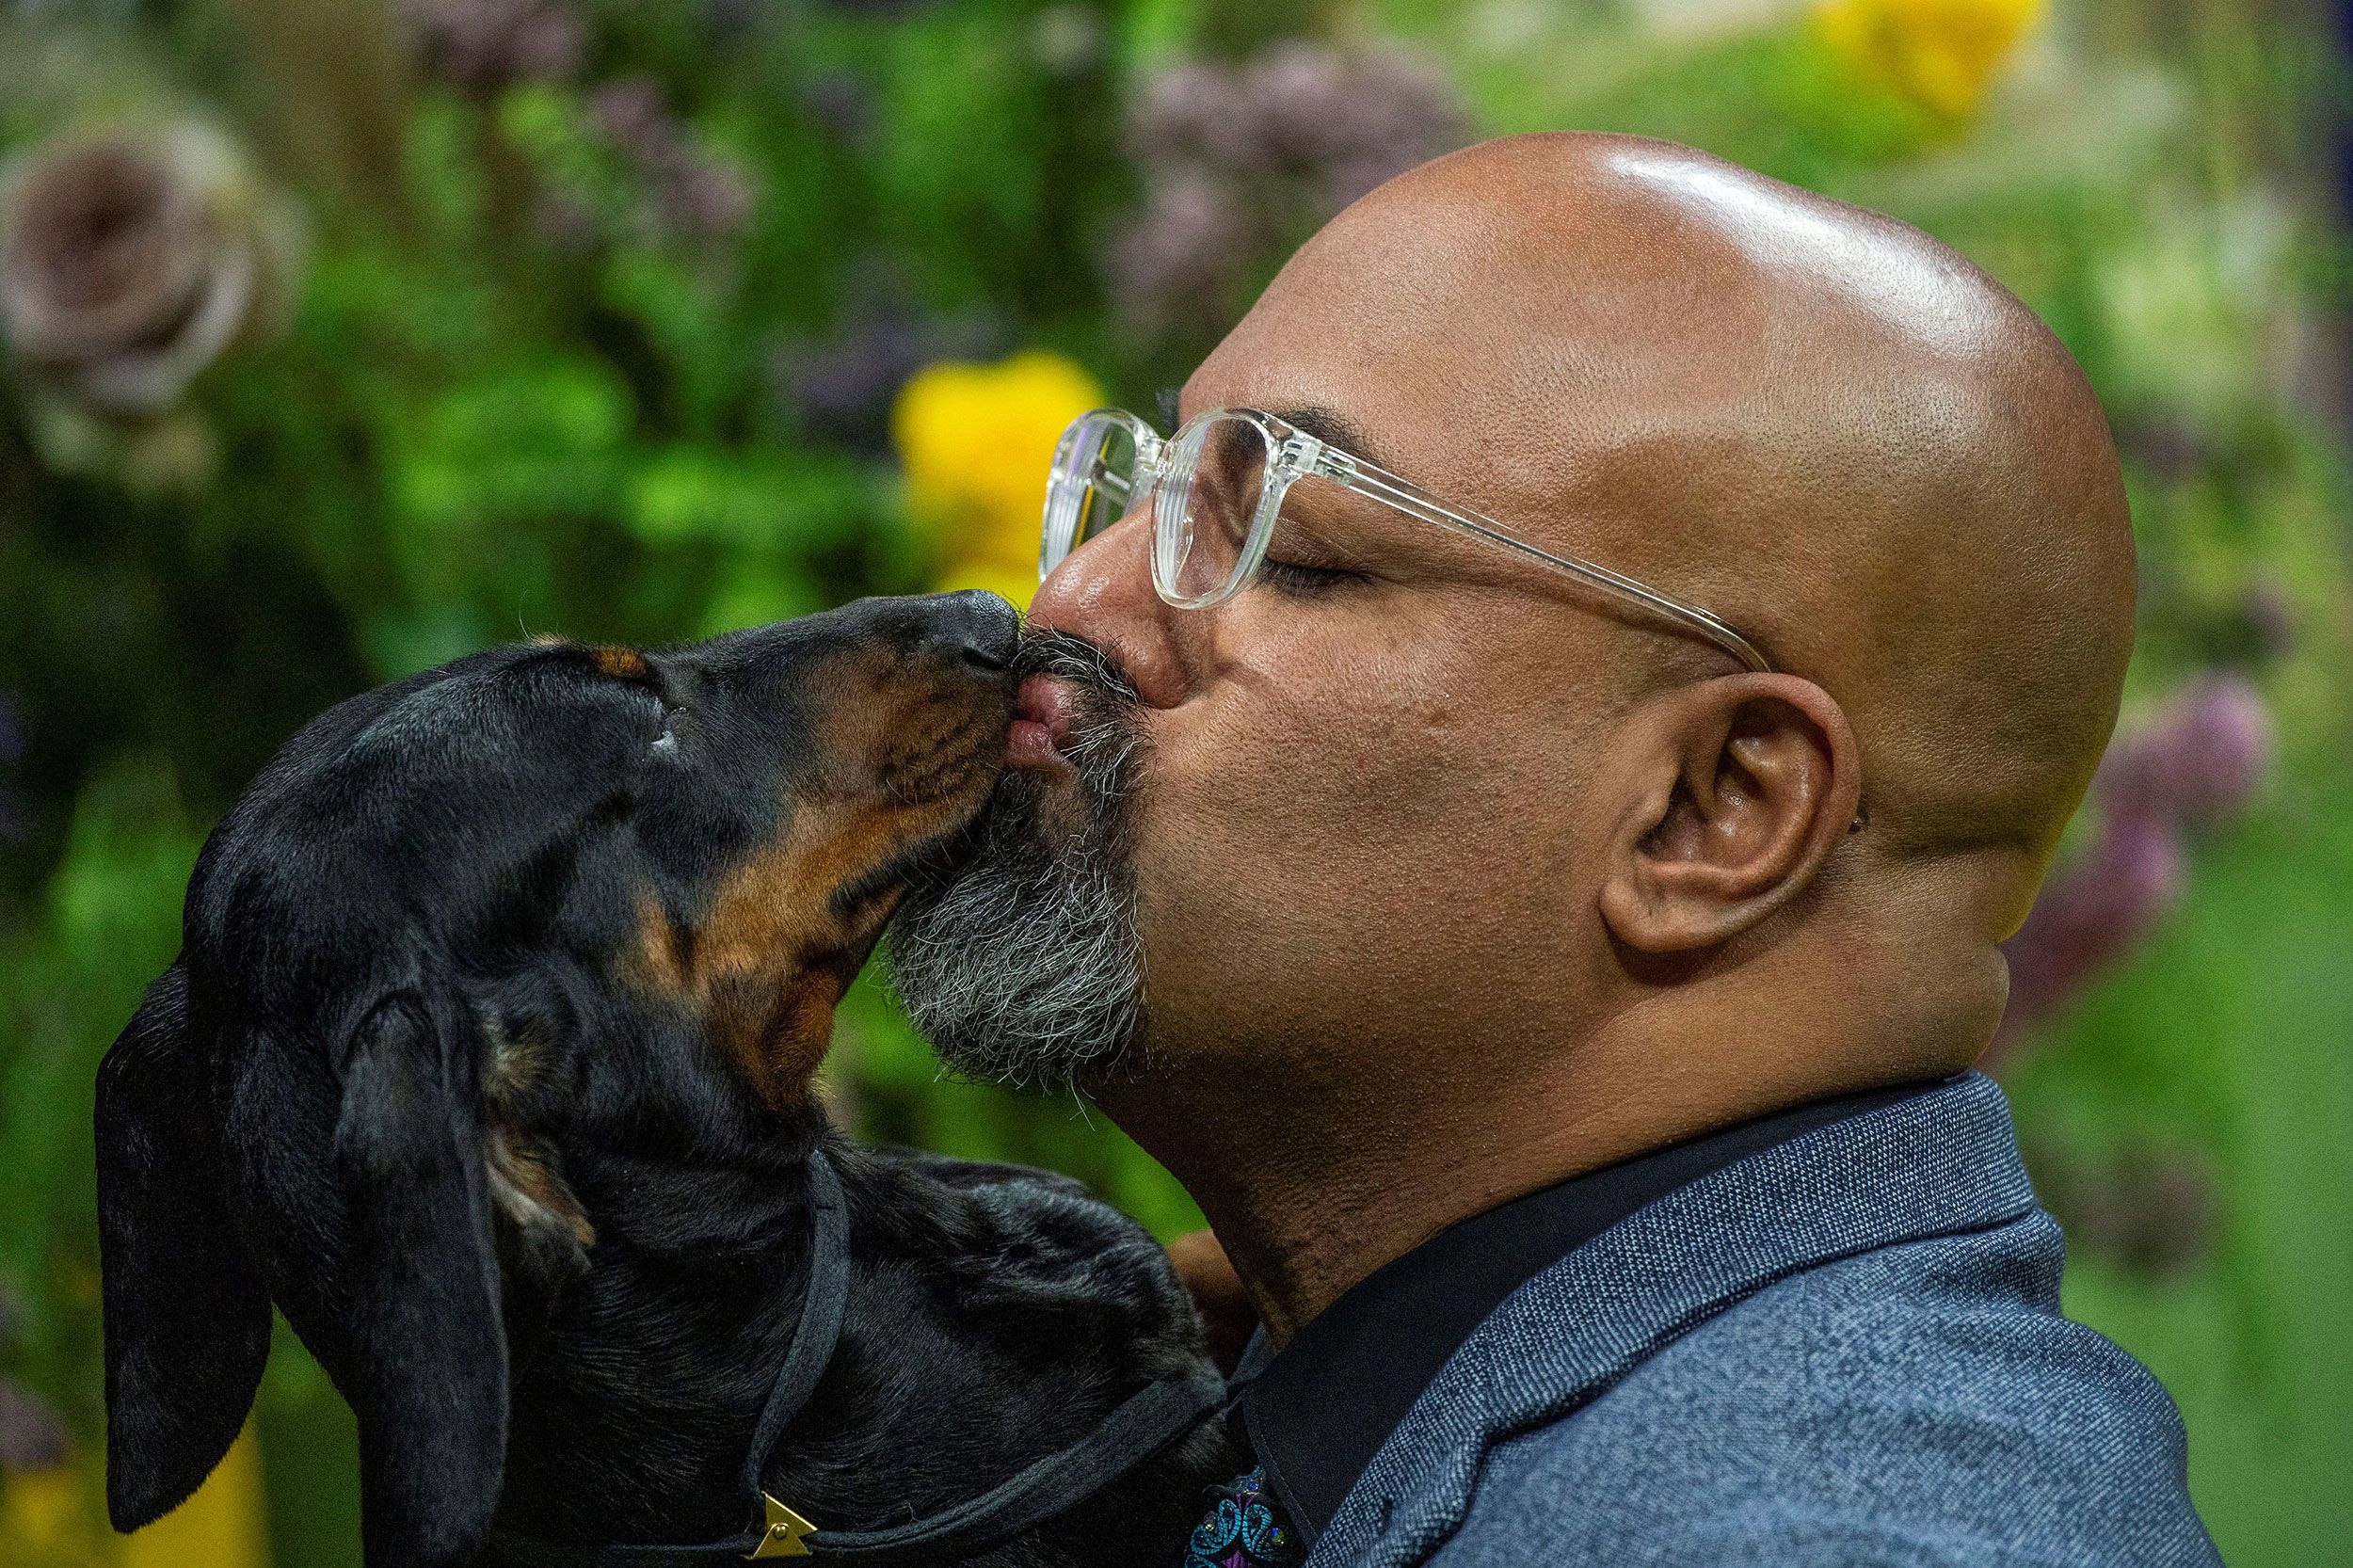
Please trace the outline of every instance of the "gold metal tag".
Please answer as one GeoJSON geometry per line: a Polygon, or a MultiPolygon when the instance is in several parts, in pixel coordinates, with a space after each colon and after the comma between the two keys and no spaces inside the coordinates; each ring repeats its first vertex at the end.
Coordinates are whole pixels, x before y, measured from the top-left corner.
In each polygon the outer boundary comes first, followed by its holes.
{"type": "Polygon", "coordinates": [[[765,1515],[762,1538],[757,1547],[747,1555],[746,1560],[811,1556],[804,1538],[817,1528],[781,1502],[762,1492],[765,1515]]]}

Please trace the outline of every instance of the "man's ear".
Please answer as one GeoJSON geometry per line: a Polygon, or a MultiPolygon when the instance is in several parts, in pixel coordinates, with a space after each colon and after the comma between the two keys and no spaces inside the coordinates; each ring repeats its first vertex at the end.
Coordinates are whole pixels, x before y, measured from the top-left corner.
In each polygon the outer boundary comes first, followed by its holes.
{"type": "Polygon", "coordinates": [[[464,1004],[402,989],[375,1002],[344,1044],[342,1107],[334,1136],[334,1164],[350,1219],[351,1378],[346,1389],[360,1426],[363,1554],[369,1568],[442,1568],[470,1560],[486,1537],[502,1486],[508,1408],[508,1368],[494,1228],[478,1035],[464,1004]]]}
{"type": "Polygon", "coordinates": [[[1786,674],[1745,674],[1679,687],[1644,707],[1632,721],[1620,776],[1629,780],[1625,808],[1615,823],[1598,901],[1601,914],[1613,938],[1638,953],[1665,957],[1716,947],[1755,926],[1812,885],[1830,855],[1858,819],[1861,797],[1860,757],[1849,728],[1837,703],[1817,684],[1786,674]]]}
{"type": "Polygon", "coordinates": [[[94,1121],[104,1349],[108,1512],[116,1528],[127,1532],[148,1524],[184,1501],[217,1464],[243,1425],[267,1356],[272,1318],[266,1286],[236,1235],[230,1218],[208,1053],[191,1034],[185,973],[176,965],[156,981],[98,1069],[94,1121]]]}

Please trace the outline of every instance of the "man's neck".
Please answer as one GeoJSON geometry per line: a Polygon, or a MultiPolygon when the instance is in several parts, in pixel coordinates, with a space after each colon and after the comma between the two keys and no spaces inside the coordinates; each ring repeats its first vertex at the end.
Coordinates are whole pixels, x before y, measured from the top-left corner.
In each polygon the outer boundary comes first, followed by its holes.
{"type": "Polygon", "coordinates": [[[1617,1161],[1775,1110],[1909,1076],[1896,1069],[1880,1079],[1838,1063],[1839,1054],[1738,1055],[1754,1041],[1668,1031],[1655,1020],[1640,1041],[1617,1032],[1545,1051],[1480,1053],[1477,1075],[1435,1076],[1415,1086],[1336,1079],[1287,1083],[1272,1055],[1245,1096],[1235,1096],[1230,1059],[1194,1070],[1164,1055],[1147,1079],[1102,1085],[1097,1095],[1111,1115],[1177,1177],[1201,1206],[1277,1348],[1355,1283],[1446,1228],[1513,1199],[1617,1161]]]}
{"type": "MultiPolygon", "coordinates": [[[[1272,1340],[1278,1346],[1359,1279],[1448,1226],[1520,1194],[1618,1157],[1606,1128],[1589,1126],[1579,1111],[1594,1102],[1563,1087],[1542,1094],[1554,1110],[1540,1143],[1490,1101],[1471,1101],[1440,1089],[1326,1082],[1294,1085],[1255,1075],[1249,1095],[1235,1096],[1230,1073],[1161,1064],[1145,1080],[1105,1084],[1097,1095],[1113,1119],[1169,1169],[1199,1204],[1241,1279],[1272,1340]]],[[[1503,1096],[1526,1105],[1523,1085],[1503,1096]]]]}

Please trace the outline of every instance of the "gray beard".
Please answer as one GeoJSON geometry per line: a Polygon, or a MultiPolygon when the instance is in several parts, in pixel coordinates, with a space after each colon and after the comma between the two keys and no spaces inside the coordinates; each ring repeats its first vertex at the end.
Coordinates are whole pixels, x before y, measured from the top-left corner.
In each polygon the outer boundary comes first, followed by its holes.
{"type": "Polygon", "coordinates": [[[1135,1052],[1142,1027],[1144,971],[1130,858],[1131,818],[1143,745],[1136,693],[1100,651],[1075,637],[1036,632],[1025,643],[1019,667],[1070,680],[1080,700],[1063,751],[1077,772],[1082,821],[1061,845],[1050,841],[1039,818],[1043,786],[1032,776],[1009,774],[1000,781],[955,862],[921,873],[900,905],[887,939],[893,987],[912,1020],[949,1068],[964,1076],[1026,1088],[1059,1091],[1119,1067],[1135,1052]]]}

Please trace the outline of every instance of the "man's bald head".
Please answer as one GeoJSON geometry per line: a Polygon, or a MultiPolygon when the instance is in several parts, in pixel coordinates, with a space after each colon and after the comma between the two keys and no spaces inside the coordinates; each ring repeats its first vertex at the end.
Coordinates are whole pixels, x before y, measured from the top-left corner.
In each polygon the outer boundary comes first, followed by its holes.
{"type": "MultiPolygon", "coordinates": [[[[1184,389],[1183,413],[1243,407],[1287,418],[1555,552],[1580,556],[1729,621],[1777,664],[1769,673],[1483,539],[1317,477],[1286,491],[1257,583],[1209,609],[1176,609],[1156,596],[1147,562],[1165,491],[1148,491],[1053,570],[1032,603],[1032,626],[1092,646],[1024,691],[1064,749],[1023,761],[975,867],[901,915],[902,982],[922,1026],[954,1061],[1031,1077],[1074,1074],[1201,1199],[1271,1317],[1296,1319],[1439,1224],[1604,1161],[1809,1097],[1957,1070],[1991,1039],[2006,988],[2000,952],[2108,734],[2130,638],[2134,560],[2117,468],[2101,414],[2068,356],[2016,299],[1925,234],[1678,148],[1623,138],[1554,135],[1496,141],[1424,167],[1361,200],[1303,248],[1184,389]]],[[[1257,494],[1250,460],[1209,442],[1196,494],[1257,494]]]]}
{"type": "Polygon", "coordinates": [[[2035,875],[2087,784],[2112,726],[2132,633],[2135,562],[2124,495],[2104,417],[2078,369],[2047,328],[1979,268],[1921,232],[1669,143],[1566,133],[1502,138],[1427,165],[1361,200],[1300,251],[1189,388],[1188,404],[1222,400],[1238,366],[1261,400],[1339,408],[1398,450],[1384,455],[1429,487],[1715,612],[1836,698],[1854,726],[1874,838],[1890,854],[2002,853],[2015,870],[1987,885],[1986,914],[2002,935],[2023,916],[2035,875]]]}

